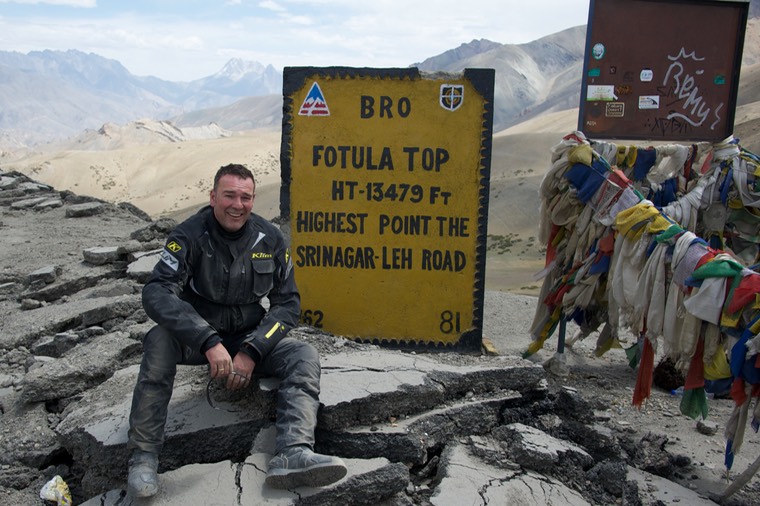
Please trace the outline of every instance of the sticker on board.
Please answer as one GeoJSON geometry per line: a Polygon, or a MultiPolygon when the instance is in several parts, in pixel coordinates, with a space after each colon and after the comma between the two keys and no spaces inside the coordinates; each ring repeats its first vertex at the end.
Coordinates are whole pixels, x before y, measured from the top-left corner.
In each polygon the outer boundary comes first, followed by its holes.
{"type": "Polygon", "coordinates": [[[330,114],[328,106],[321,89],[315,80],[302,104],[298,114],[302,116],[329,116],[330,114]]]}
{"type": "Polygon", "coordinates": [[[439,98],[441,107],[450,111],[454,111],[460,107],[464,100],[464,86],[462,85],[442,84],[440,88],[440,93],[439,98]]]}

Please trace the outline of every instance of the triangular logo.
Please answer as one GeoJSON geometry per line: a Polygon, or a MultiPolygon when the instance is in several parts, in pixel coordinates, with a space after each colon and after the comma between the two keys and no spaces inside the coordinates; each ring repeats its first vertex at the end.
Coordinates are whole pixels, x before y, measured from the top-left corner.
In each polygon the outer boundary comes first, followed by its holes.
{"type": "Polygon", "coordinates": [[[322,91],[315,80],[307,96],[300,107],[299,115],[310,116],[329,116],[330,112],[323,94],[322,91]]]}

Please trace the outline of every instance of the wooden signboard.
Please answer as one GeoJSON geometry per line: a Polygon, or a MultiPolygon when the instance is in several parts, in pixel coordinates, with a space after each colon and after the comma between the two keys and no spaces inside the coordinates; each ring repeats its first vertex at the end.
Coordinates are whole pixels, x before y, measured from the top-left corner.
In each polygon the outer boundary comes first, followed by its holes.
{"type": "Polygon", "coordinates": [[[281,216],[289,219],[293,260],[302,300],[302,322],[357,340],[389,345],[476,349],[481,345],[491,147],[494,70],[469,68],[463,74],[424,76],[415,68],[395,69],[289,67],[284,70],[284,112],[281,156],[282,168],[281,216]]]}
{"type": "Polygon", "coordinates": [[[732,135],[744,38],[749,3],[715,0],[591,0],[589,14],[578,129],[591,138],[641,139],[663,141],[720,141],[732,135]]]}

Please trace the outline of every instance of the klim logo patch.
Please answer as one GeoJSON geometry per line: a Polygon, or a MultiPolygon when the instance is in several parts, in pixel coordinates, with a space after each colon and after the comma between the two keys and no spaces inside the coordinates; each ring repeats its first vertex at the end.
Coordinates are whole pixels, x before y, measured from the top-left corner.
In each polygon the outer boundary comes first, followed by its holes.
{"type": "Polygon", "coordinates": [[[162,250],[160,254],[161,261],[165,263],[168,267],[175,271],[179,270],[178,269],[179,263],[177,259],[166,250],[162,250]]]}

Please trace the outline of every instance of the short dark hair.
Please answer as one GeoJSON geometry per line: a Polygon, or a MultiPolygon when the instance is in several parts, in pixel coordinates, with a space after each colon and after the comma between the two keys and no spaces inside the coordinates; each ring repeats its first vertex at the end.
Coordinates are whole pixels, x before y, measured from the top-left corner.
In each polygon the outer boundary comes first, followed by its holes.
{"type": "Polygon", "coordinates": [[[214,190],[216,190],[220,179],[226,175],[233,175],[245,179],[251,179],[254,183],[254,190],[256,183],[252,172],[246,167],[240,164],[229,164],[219,168],[214,178],[214,190]]]}

